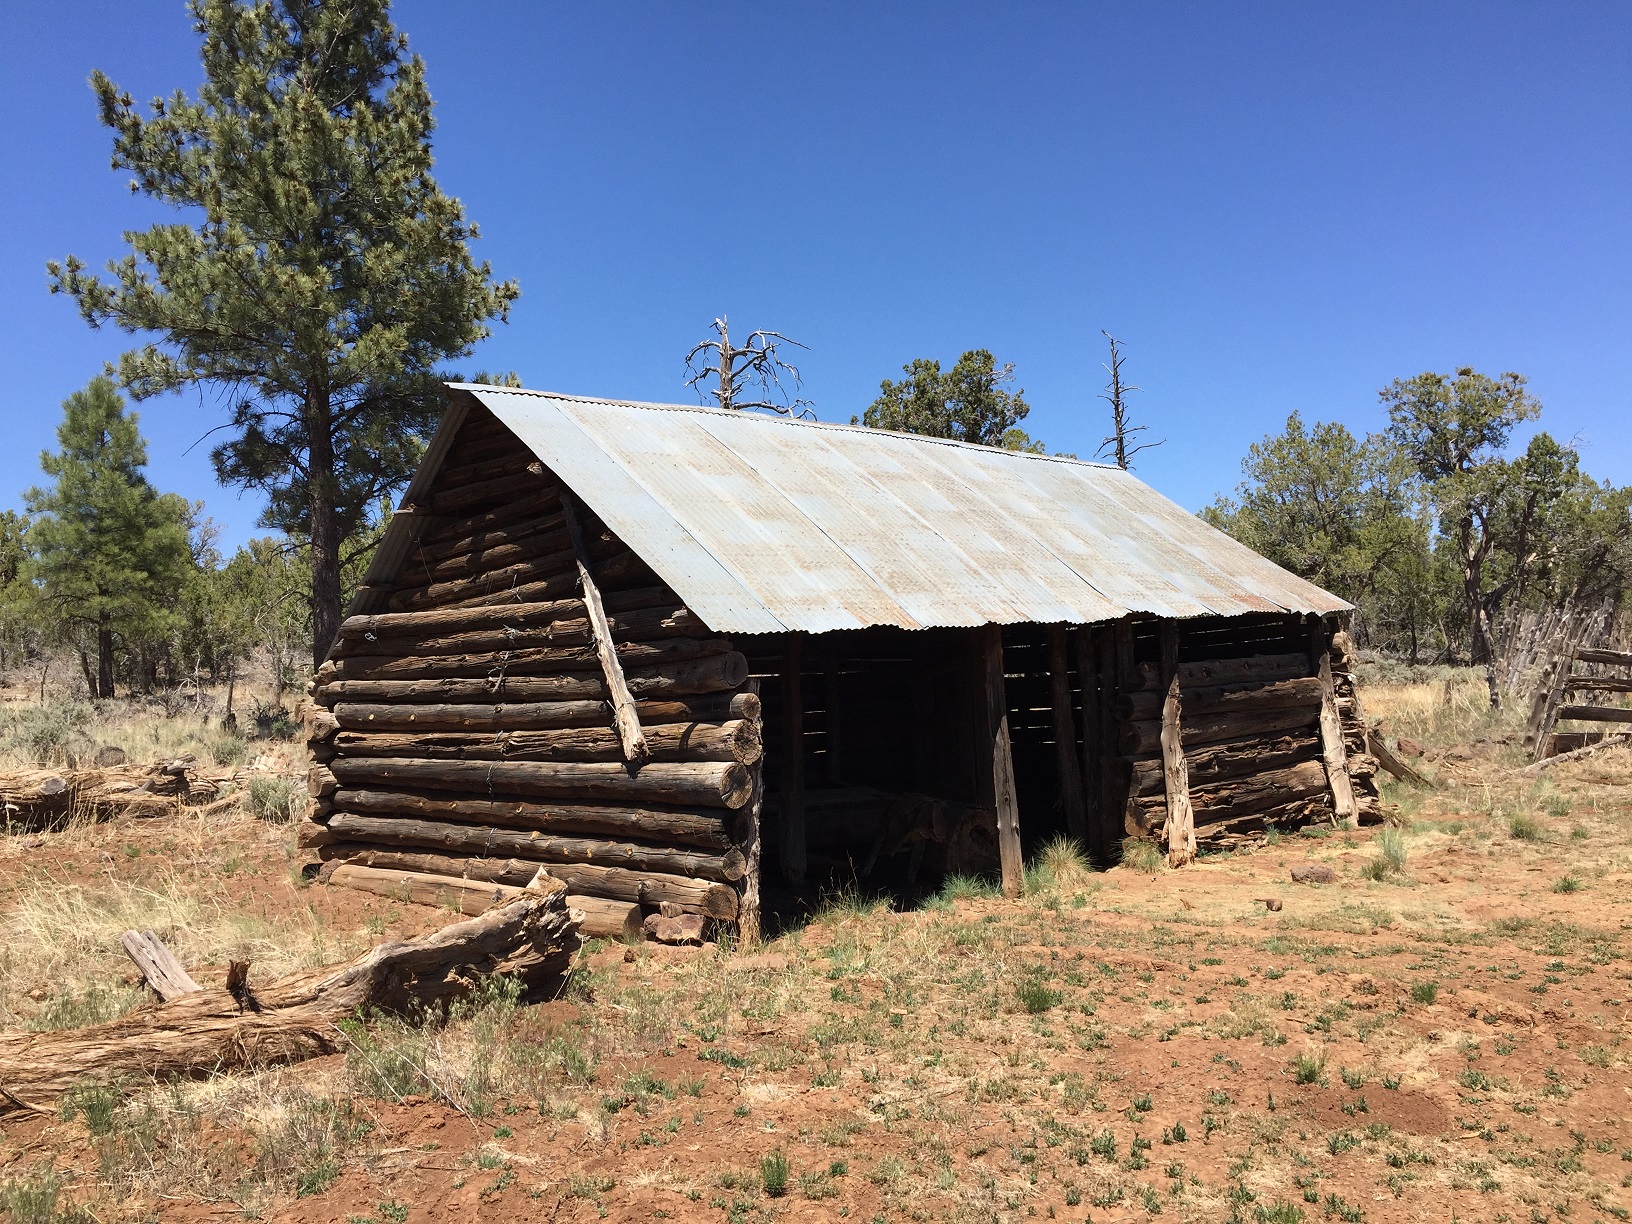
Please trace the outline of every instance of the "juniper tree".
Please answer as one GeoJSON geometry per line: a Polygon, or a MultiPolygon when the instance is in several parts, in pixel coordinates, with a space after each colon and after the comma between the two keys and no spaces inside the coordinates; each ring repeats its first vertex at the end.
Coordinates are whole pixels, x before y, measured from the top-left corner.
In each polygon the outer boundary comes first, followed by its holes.
{"type": "Polygon", "coordinates": [[[198,383],[226,394],[232,436],[211,453],[221,481],[264,491],[270,500],[263,522],[310,540],[314,660],[324,656],[339,627],[343,541],[365,523],[376,501],[410,476],[440,405],[433,374],[438,361],[468,352],[517,296],[515,283],[491,284],[489,265],[472,261],[467,245],[477,230],[431,176],[432,105],[421,62],[389,21],[387,0],[261,0],[191,0],[205,77],[195,100],[180,92],[154,101],[146,115],[103,73],[91,77],[102,121],[114,134],[113,165],[133,172],[132,189],[184,211],[188,219],[126,234],[132,250],[99,279],[72,256],[50,267],[53,291],[71,294],[92,327],[108,323],[153,339],[119,359],[117,377],[138,399],[198,383]]]}
{"type": "Polygon", "coordinates": [[[999,367],[989,350],[965,351],[950,371],[943,371],[938,359],[916,359],[902,367],[907,377],[898,381],[882,380],[879,397],[852,423],[1023,451],[1044,452],[1043,443],[1032,440],[1018,424],[1030,412],[1022,390],[1007,390],[1014,377],[1012,362],[999,367]]]}
{"type": "Polygon", "coordinates": [[[63,402],[64,419],[57,432],[61,451],[41,454],[42,469],[55,481],[50,488],[31,488],[24,496],[32,518],[27,537],[32,552],[23,573],[37,589],[63,639],[76,647],[93,697],[113,697],[116,645],[135,646],[155,635],[167,609],[176,602],[191,569],[188,529],[190,506],[176,494],[159,494],[142,474],[147,458],[135,415],[129,414],[111,379],[101,376],[63,402]]]}

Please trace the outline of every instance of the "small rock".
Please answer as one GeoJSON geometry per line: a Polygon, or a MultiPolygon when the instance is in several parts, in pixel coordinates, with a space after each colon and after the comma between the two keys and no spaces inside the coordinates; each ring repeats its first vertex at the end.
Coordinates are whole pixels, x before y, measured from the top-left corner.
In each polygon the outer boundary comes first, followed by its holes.
{"type": "Polygon", "coordinates": [[[30,1000],[37,1001],[43,1001],[46,997],[46,993],[43,989],[35,988],[27,992],[27,996],[30,1000]]]}
{"type": "Polygon", "coordinates": [[[1336,874],[1332,868],[1324,864],[1316,863],[1303,863],[1291,868],[1290,875],[1293,882],[1308,884],[1330,884],[1336,881],[1336,874]]]}
{"type": "Polygon", "coordinates": [[[633,948],[626,948],[623,953],[623,962],[627,964],[635,963],[637,959],[637,954],[633,948]]]}
{"type": "Polygon", "coordinates": [[[666,917],[660,914],[653,914],[646,918],[643,926],[646,936],[664,944],[701,944],[704,921],[703,915],[685,914],[675,917],[666,917]]]}
{"type": "Polygon", "coordinates": [[[1444,750],[1443,759],[1458,761],[1467,761],[1473,759],[1473,753],[1470,747],[1466,745],[1456,745],[1444,750]]]}
{"type": "Polygon", "coordinates": [[[1401,737],[1396,742],[1396,747],[1399,754],[1403,756],[1416,757],[1422,757],[1425,751],[1422,745],[1416,741],[1407,737],[1401,737]]]}
{"type": "Polygon", "coordinates": [[[104,745],[97,750],[93,759],[95,767],[108,768],[122,765],[127,762],[127,754],[123,748],[112,745],[104,745]]]}

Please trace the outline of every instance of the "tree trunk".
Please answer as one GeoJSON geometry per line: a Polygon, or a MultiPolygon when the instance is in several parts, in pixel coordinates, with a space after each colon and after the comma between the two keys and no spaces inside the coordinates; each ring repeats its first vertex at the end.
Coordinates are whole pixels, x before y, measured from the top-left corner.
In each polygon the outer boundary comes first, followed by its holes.
{"type": "Polygon", "coordinates": [[[100,698],[112,699],[115,695],[113,635],[107,616],[103,614],[99,622],[97,638],[97,649],[98,661],[96,691],[95,695],[100,698]]]}
{"type": "Polygon", "coordinates": [[[338,632],[341,619],[340,547],[332,411],[328,387],[314,384],[308,387],[305,406],[308,446],[309,540],[311,554],[313,657],[314,669],[322,664],[338,632]]]}
{"type": "Polygon", "coordinates": [[[1459,539],[1463,573],[1464,595],[1470,622],[1470,662],[1484,667],[1490,705],[1492,709],[1500,709],[1500,694],[1497,677],[1495,652],[1482,587],[1482,551],[1473,539],[1473,525],[1465,520],[1460,528],[1459,539]]]}

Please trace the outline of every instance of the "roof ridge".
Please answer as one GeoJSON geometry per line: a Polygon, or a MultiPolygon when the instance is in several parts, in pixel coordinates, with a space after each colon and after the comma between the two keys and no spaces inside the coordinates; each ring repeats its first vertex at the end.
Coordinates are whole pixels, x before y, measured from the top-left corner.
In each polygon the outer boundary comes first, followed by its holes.
{"type": "Polygon", "coordinates": [[[1119,470],[1116,465],[1072,456],[1022,451],[905,431],[884,429],[846,422],[803,420],[777,414],[745,410],[724,409],[704,404],[690,405],[648,401],[637,401],[477,383],[448,382],[443,384],[451,389],[494,394],[506,394],[655,411],[679,411],[756,421],[786,426],[827,429],[864,433],[1022,458],[1075,464],[1099,470],[1119,470]]]}

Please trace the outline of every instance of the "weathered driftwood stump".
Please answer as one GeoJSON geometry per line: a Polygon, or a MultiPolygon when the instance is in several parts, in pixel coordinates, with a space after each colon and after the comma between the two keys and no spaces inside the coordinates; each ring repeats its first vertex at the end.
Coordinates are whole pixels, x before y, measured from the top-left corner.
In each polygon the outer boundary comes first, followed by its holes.
{"type": "Polygon", "coordinates": [[[338,1022],[361,1012],[376,1010],[403,1013],[463,996],[482,977],[507,973],[533,985],[566,971],[578,946],[577,926],[568,909],[565,888],[552,880],[526,892],[522,897],[426,936],[382,944],[348,964],[294,974],[263,985],[244,981],[232,988],[208,987],[94,1027],[60,1032],[0,1035],[0,1114],[19,1109],[50,1110],[65,1092],[85,1082],[161,1080],[288,1062],[342,1051],[347,1045],[338,1022]]]}

